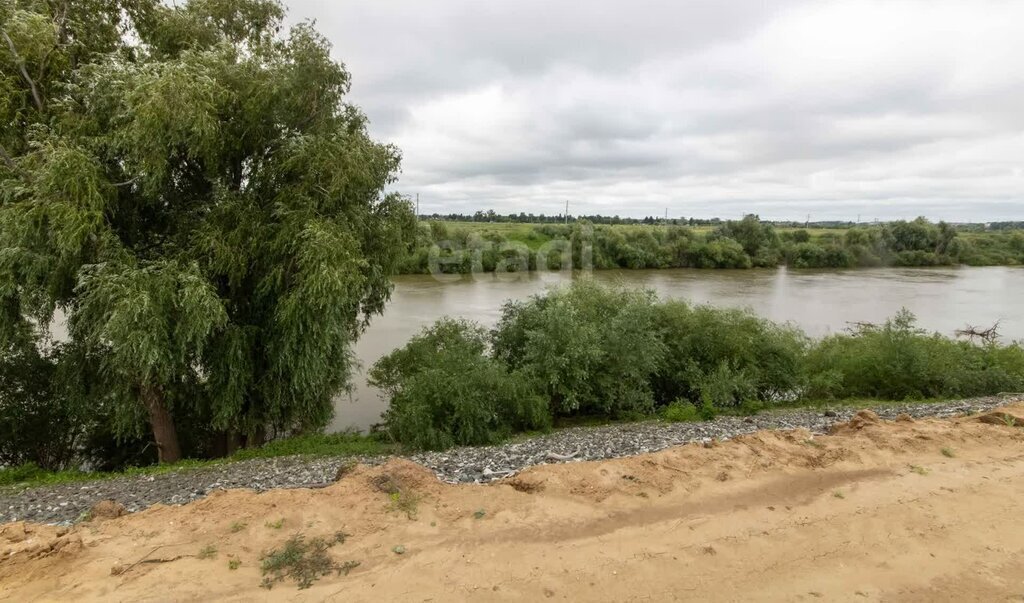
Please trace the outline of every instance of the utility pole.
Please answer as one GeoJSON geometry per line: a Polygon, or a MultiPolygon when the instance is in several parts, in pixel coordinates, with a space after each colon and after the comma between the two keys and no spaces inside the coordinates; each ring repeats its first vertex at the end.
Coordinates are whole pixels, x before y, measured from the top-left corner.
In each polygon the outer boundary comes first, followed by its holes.
{"type": "Polygon", "coordinates": [[[419,221],[420,212],[419,193],[417,193],[416,196],[416,220],[419,221]]]}
{"type": "Polygon", "coordinates": [[[567,226],[568,220],[569,202],[567,199],[565,203],[565,208],[564,221],[567,226]]]}

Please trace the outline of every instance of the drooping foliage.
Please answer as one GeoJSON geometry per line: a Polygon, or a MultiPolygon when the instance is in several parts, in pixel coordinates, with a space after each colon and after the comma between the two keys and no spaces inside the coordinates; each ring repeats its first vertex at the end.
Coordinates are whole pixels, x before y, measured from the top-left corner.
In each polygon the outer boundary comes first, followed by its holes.
{"type": "Polygon", "coordinates": [[[171,7],[155,0],[4,1],[0,10],[0,120],[0,342],[29,331],[40,341],[58,310],[67,320],[70,337],[98,367],[95,379],[109,385],[118,433],[139,434],[148,422],[164,461],[180,456],[173,419],[188,415],[239,440],[259,441],[268,430],[309,429],[325,426],[332,414],[331,397],[347,386],[352,366],[352,343],[390,295],[389,280],[415,223],[407,201],[388,190],[399,170],[399,150],[370,139],[364,114],[344,100],[350,85],[350,74],[330,56],[329,44],[309,23],[284,28],[284,8],[275,0],[194,0],[171,7]]]}

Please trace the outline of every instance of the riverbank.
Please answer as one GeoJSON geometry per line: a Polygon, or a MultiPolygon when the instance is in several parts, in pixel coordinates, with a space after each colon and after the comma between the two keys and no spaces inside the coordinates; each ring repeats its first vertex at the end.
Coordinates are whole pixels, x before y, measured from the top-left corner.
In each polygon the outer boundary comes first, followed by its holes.
{"type": "MultiPolygon", "coordinates": [[[[775,410],[748,417],[719,417],[710,421],[686,423],[645,422],[562,429],[548,434],[495,446],[455,448],[447,451],[421,453],[407,457],[432,471],[440,481],[452,483],[492,482],[538,464],[610,459],[638,455],[692,442],[722,441],[760,430],[804,428],[815,434],[825,433],[833,423],[851,419],[859,408],[868,407],[884,418],[893,419],[902,414],[915,418],[960,416],[989,410],[1000,405],[1024,400],[1024,398],[999,396],[930,403],[884,403],[846,407],[775,410]]],[[[334,482],[340,468],[355,462],[378,466],[390,457],[380,455],[348,454],[336,456],[297,455],[272,458],[259,458],[164,472],[34,487],[22,490],[8,488],[0,490],[0,522],[25,521],[68,524],[83,519],[92,506],[102,500],[115,500],[132,513],[157,504],[178,505],[196,501],[222,489],[247,488],[260,492],[284,488],[321,488],[334,482]]]]}
{"type": "MultiPolygon", "coordinates": [[[[1019,404],[982,417],[942,419],[902,417],[890,423],[865,412],[819,436],[807,430],[760,431],[708,446],[682,446],[620,459],[531,467],[513,478],[485,486],[442,484],[422,467],[399,458],[375,467],[358,467],[325,489],[222,492],[186,507],[159,506],[124,517],[94,520],[71,528],[19,523],[0,526],[0,600],[212,600],[366,601],[418,599],[447,600],[662,600],[681,597],[704,600],[1002,600],[1019,594],[1024,575],[1024,524],[1012,520],[1024,512],[1023,407],[1019,404]],[[308,590],[297,590],[296,578],[305,578],[308,590]]],[[[951,404],[936,412],[961,412],[951,404]]]]}

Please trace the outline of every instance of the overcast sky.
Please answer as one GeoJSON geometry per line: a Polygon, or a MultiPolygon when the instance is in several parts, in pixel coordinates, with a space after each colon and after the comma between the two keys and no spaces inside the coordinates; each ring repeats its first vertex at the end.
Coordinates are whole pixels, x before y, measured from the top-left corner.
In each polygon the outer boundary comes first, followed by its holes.
{"type": "Polygon", "coordinates": [[[423,213],[493,209],[499,212],[560,213],[567,199],[573,214],[663,215],[736,217],[752,212],[771,219],[886,219],[922,216],[951,220],[1024,219],[1024,1],[855,2],[756,0],[659,1],[287,0],[291,20],[314,18],[354,77],[351,99],[369,115],[374,136],[400,146],[404,156],[399,191],[420,198],[423,213]]]}

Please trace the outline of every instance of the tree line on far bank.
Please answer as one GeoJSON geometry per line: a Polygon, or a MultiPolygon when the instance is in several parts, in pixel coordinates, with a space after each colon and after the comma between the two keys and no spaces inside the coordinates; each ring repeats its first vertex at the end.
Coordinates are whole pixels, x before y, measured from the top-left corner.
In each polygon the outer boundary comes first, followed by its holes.
{"type": "MultiPolygon", "coordinates": [[[[418,218],[424,220],[453,222],[531,224],[567,224],[579,222],[594,224],[625,225],[718,226],[728,221],[718,217],[712,218],[646,216],[642,218],[623,217],[618,215],[594,215],[536,214],[524,212],[504,214],[498,213],[492,210],[479,210],[471,214],[463,213],[446,213],[419,214],[418,218]]],[[[832,229],[845,229],[861,226],[862,222],[836,220],[814,221],[773,220],[769,223],[777,228],[832,229]]],[[[967,232],[977,232],[1007,230],[1024,230],[1024,221],[993,221],[973,223],[956,223],[955,227],[959,230],[967,232]]]]}
{"type": "Polygon", "coordinates": [[[739,221],[726,221],[710,229],[697,229],[686,226],[627,226],[596,224],[581,220],[571,224],[518,225],[515,229],[485,224],[454,225],[438,221],[421,221],[413,249],[399,262],[400,273],[460,273],[573,268],[577,269],[746,268],[786,265],[795,268],[839,268],[888,266],[993,265],[1024,265],[1024,231],[962,232],[945,222],[933,223],[924,218],[843,229],[780,229],[752,214],[739,221]]]}
{"type": "Polygon", "coordinates": [[[582,278],[569,287],[505,305],[498,325],[492,331],[463,320],[444,318],[380,361],[370,370],[371,379],[390,399],[384,426],[389,437],[410,447],[436,449],[465,444],[490,444],[517,432],[547,429],[555,421],[574,418],[631,419],[661,415],[670,418],[706,418],[724,410],[756,409],[811,400],[874,399],[894,400],[976,396],[1024,390],[1024,349],[1017,342],[1002,346],[990,334],[974,341],[953,339],[916,328],[913,315],[903,310],[882,325],[856,325],[847,332],[814,341],[793,325],[773,323],[745,311],[658,300],[651,291],[610,288],[582,278]]]}

